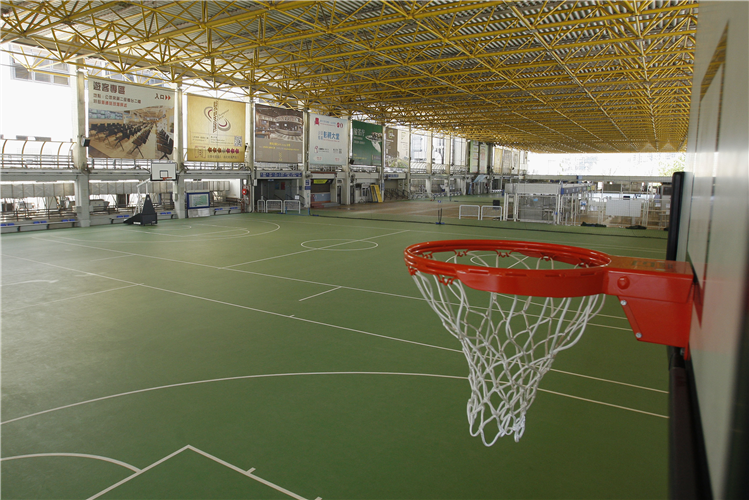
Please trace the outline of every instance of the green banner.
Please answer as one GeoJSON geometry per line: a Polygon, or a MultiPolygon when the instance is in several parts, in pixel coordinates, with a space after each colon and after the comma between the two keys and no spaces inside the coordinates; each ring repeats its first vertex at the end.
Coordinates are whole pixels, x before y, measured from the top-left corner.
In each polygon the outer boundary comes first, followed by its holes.
{"type": "Polygon", "coordinates": [[[357,165],[365,165],[378,166],[382,165],[383,126],[357,121],[352,121],[352,128],[353,132],[352,149],[353,163],[357,165]]]}

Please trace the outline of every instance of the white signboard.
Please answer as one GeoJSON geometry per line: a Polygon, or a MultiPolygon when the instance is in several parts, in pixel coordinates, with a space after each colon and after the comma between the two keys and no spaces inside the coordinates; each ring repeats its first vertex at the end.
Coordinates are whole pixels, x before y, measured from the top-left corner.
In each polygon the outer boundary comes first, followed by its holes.
{"type": "Polygon", "coordinates": [[[143,86],[118,81],[89,78],[88,83],[89,90],[88,97],[89,125],[91,132],[90,156],[108,158],[151,159],[172,159],[174,128],[174,92],[167,89],[143,86]]]}
{"type": "Polygon", "coordinates": [[[413,134],[411,136],[411,155],[413,160],[417,162],[429,162],[431,157],[431,151],[429,147],[429,138],[427,135],[413,134]]]}
{"type": "Polygon", "coordinates": [[[310,113],[309,164],[334,165],[345,165],[348,159],[346,146],[349,137],[347,125],[347,120],[321,115],[310,113]]]}
{"type": "Polygon", "coordinates": [[[627,199],[619,200],[611,199],[606,201],[605,207],[607,216],[641,217],[642,213],[642,199],[627,199]]]}
{"type": "Polygon", "coordinates": [[[452,138],[452,164],[458,166],[466,166],[466,143],[465,139],[457,137],[452,138]]]}
{"type": "Polygon", "coordinates": [[[398,129],[398,151],[399,159],[406,162],[404,163],[407,165],[410,158],[410,134],[407,130],[398,129]]]}
{"type": "Polygon", "coordinates": [[[469,173],[478,173],[479,161],[479,142],[472,140],[469,143],[469,173]]]}
{"type": "Polygon", "coordinates": [[[486,143],[479,143],[479,173],[487,173],[488,159],[488,147],[486,143]]]}

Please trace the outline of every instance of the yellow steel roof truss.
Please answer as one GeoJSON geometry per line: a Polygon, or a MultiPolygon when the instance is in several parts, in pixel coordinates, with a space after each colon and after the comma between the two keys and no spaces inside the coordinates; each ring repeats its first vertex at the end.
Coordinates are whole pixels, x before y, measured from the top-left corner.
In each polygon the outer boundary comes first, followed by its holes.
{"type": "Polygon", "coordinates": [[[97,76],[104,70],[134,75],[140,83],[157,79],[243,96],[247,93],[293,106],[299,103],[314,110],[359,116],[380,122],[397,123],[535,151],[572,152],[620,152],[684,147],[688,120],[698,4],[690,0],[618,1],[528,1],[518,2],[466,0],[397,1],[391,0],[305,1],[128,1],[4,1],[0,41],[19,63],[32,68],[59,62],[73,63],[97,76]],[[33,55],[18,47],[35,46],[33,55]]]}

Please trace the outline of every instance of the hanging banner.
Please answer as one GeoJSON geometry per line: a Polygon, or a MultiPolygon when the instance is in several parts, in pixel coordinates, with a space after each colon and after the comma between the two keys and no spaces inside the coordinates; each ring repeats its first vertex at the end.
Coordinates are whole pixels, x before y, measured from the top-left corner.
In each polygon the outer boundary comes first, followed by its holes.
{"type": "Polygon", "coordinates": [[[432,163],[436,165],[442,165],[447,163],[446,158],[446,141],[444,137],[433,135],[432,140],[432,163]]]}
{"type": "Polygon", "coordinates": [[[469,159],[469,173],[478,173],[479,159],[479,142],[471,140],[473,141],[468,141],[469,159]]]}
{"type": "Polygon", "coordinates": [[[489,172],[487,172],[488,164],[488,145],[485,143],[479,143],[479,172],[485,174],[489,172]]]}
{"type": "Polygon", "coordinates": [[[453,137],[452,142],[452,164],[458,166],[466,166],[466,143],[465,139],[457,137],[453,137]]]}
{"type": "Polygon", "coordinates": [[[493,173],[501,175],[502,173],[502,157],[503,149],[499,147],[495,147],[493,153],[493,160],[492,169],[493,173]]]}
{"type": "Polygon", "coordinates": [[[346,149],[348,138],[347,120],[321,115],[310,113],[309,162],[310,164],[325,165],[346,165],[348,160],[346,149]]]}
{"type": "Polygon", "coordinates": [[[187,161],[243,162],[245,158],[245,111],[246,103],[192,95],[187,95],[187,161]]]}
{"type": "Polygon", "coordinates": [[[406,169],[409,163],[410,149],[409,136],[408,131],[392,128],[386,128],[385,132],[386,144],[386,166],[393,168],[406,169]]]}
{"type": "Polygon", "coordinates": [[[174,111],[175,93],[171,90],[154,87],[150,87],[103,79],[88,78],[88,108],[90,137],[89,156],[100,158],[155,159],[172,159],[174,128],[174,111]]]}
{"type": "Polygon", "coordinates": [[[513,168],[513,154],[512,150],[505,149],[503,152],[502,168],[503,174],[508,175],[512,174],[513,168]]]}
{"type": "Polygon", "coordinates": [[[303,163],[303,112],[299,111],[257,104],[255,108],[255,145],[254,149],[255,161],[262,162],[297,163],[303,163]]]}
{"type": "Polygon", "coordinates": [[[428,145],[428,136],[419,134],[411,134],[411,152],[413,161],[418,162],[428,162],[431,156],[431,152],[428,145]]]}
{"type": "Polygon", "coordinates": [[[354,164],[361,165],[379,166],[382,165],[382,149],[383,135],[382,126],[353,120],[352,125],[353,132],[352,147],[352,155],[354,164]]]}
{"type": "Polygon", "coordinates": [[[393,168],[397,167],[398,157],[398,129],[387,127],[385,129],[385,138],[386,166],[393,168]]]}
{"type": "Polygon", "coordinates": [[[405,130],[398,130],[398,150],[399,166],[402,166],[403,168],[407,168],[410,160],[410,136],[409,131],[405,130]]]}

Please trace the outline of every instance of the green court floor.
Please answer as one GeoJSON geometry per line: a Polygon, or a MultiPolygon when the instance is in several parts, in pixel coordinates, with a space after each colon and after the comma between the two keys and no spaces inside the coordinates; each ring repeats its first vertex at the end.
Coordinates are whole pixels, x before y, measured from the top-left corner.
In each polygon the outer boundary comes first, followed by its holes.
{"type": "Polygon", "coordinates": [[[460,346],[421,297],[402,260],[405,246],[428,240],[470,238],[523,239],[583,246],[612,254],[664,258],[666,233],[536,226],[481,227],[290,215],[247,214],[160,222],[156,227],[110,226],[2,235],[2,499],[43,499],[83,498],[318,499],[666,498],[667,494],[667,384],[666,347],[637,342],[616,300],[611,297],[576,346],[559,354],[527,415],[527,427],[520,443],[505,437],[489,448],[469,435],[466,414],[468,368],[460,346]]]}

